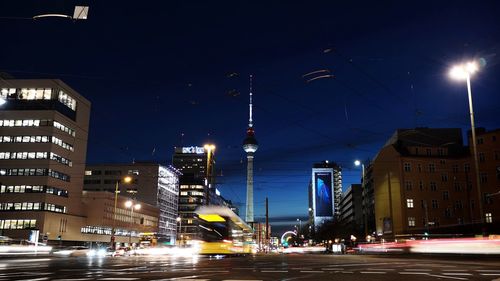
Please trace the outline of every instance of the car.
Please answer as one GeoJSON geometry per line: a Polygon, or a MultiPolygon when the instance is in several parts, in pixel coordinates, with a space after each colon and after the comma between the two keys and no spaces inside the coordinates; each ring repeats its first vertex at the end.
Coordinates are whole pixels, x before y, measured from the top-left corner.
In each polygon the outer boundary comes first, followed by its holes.
{"type": "Polygon", "coordinates": [[[59,256],[86,256],[90,254],[90,250],[88,247],[80,246],[71,246],[64,248],[55,250],[54,252],[53,250],[53,254],[59,256]]]}
{"type": "Polygon", "coordinates": [[[135,252],[135,251],[129,247],[119,247],[113,252],[112,252],[111,256],[129,256],[136,253],[135,252]]]}

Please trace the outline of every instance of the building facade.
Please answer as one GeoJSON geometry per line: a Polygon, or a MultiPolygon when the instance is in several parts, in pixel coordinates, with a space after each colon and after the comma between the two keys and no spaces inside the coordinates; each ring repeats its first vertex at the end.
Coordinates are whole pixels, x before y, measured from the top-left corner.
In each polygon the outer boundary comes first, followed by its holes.
{"type": "Polygon", "coordinates": [[[379,152],[373,162],[373,179],[377,235],[389,238],[412,235],[424,235],[444,233],[470,234],[483,232],[497,221],[498,213],[493,206],[495,198],[489,195],[497,191],[499,181],[496,177],[495,167],[500,166],[495,158],[495,151],[500,150],[496,138],[497,132],[483,133],[477,149],[485,156],[479,155],[481,184],[483,194],[479,197],[470,149],[463,145],[461,129],[441,129],[417,128],[415,129],[399,129],[379,152]],[[483,204],[485,217],[481,218],[478,205],[480,199],[483,204]]]}
{"type": "Polygon", "coordinates": [[[335,163],[326,161],[313,165],[311,182],[309,186],[309,222],[312,227],[311,231],[317,230],[320,225],[327,221],[338,219],[340,212],[340,203],[342,192],[342,176],[341,167],[335,163]]]}
{"type": "Polygon", "coordinates": [[[114,231],[114,242],[121,244],[143,243],[154,244],[158,243],[156,239],[147,240],[148,237],[154,237],[154,234],[159,232],[159,223],[160,211],[159,207],[135,200],[132,202],[130,198],[123,196],[117,196],[115,210],[115,198],[114,194],[109,192],[89,191],[84,191],[82,198],[85,207],[86,225],[81,227],[80,231],[84,240],[90,242],[96,242],[109,243],[114,231]]]}
{"type": "Polygon", "coordinates": [[[344,232],[350,234],[348,235],[353,235],[359,239],[365,239],[361,236],[364,236],[364,228],[362,198],[362,184],[352,184],[343,194],[340,203],[340,213],[339,220],[341,224],[344,229],[344,232]]]}
{"type": "Polygon", "coordinates": [[[202,147],[194,146],[189,147],[176,147],[174,153],[172,161],[174,167],[182,174],[179,180],[180,184],[179,195],[179,219],[178,223],[179,233],[179,238],[184,242],[198,238],[198,221],[195,212],[198,207],[208,205],[219,205],[228,207],[233,210],[236,209],[230,202],[222,197],[215,184],[215,163],[214,146],[206,146],[202,147]]]}
{"type": "Polygon", "coordinates": [[[161,242],[171,243],[175,243],[177,232],[177,225],[179,193],[179,173],[174,169],[156,163],[148,162],[137,162],[129,164],[108,164],[88,165],[85,170],[84,191],[94,191],[114,193],[117,188],[121,196],[131,198],[159,208],[159,213],[158,230],[157,235],[161,242]],[[126,177],[130,177],[130,183],[125,182],[126,177]]]}
{"type": "Polygon", "coordinates": [[[0,228],[1,234],[15,238],[28,238],[30,230],[37,229],[47,240],[76,241],[81,240],[80,229],[85,223],[85,212],[81,199],[86,156],[90,109],[90,102],[61,80],[48,80],[1,79],[0,84],[0,97],[6,102],[0,106],[0,228]]]}

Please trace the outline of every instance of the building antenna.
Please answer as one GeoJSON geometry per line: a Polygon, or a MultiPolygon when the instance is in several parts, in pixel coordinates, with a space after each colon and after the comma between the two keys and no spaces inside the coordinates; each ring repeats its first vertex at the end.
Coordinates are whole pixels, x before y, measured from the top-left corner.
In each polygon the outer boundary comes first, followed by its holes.
{"type": "Polygon", "coordinates": [[[253,109],[252,106],[252,80],[253,76],[251,75],[250,74],[249,98],[249,126],[250,128],[253,127],[252,110],[253,109]]]}

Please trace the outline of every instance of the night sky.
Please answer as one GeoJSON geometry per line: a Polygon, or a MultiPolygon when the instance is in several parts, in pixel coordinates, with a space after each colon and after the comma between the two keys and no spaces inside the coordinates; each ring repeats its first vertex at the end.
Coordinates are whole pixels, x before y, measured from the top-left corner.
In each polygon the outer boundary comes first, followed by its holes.
{"type": "MultiPolygon", "coordinates": [[[[500,127],[499,63],[500,33],[500,3],[495,1],[282,1],[17,1],[0,1],[0,70],[19,78],[60,78],[92,102],[92,112],[87,159],[89,163],[142,161],[149,160],[170,164],[174,146],[202,145],[208,141],[216,144],[217,169],[219,188],[225,197],[241,204],[245,202],[246,158],[241,146],[248,122],[248,76],[254,74],[255,132],[260,145],[255,158],[255,217],[263,220],[265,196],[269,196],[271,220],[276,230],[307,216],[307,189],[313,163],[329,159],[343,166],[344,188],[360,181],[361,170],[352,164],[355,159],[370,160],[396,129],[421,126],[470,128],[465,83],[449,80],[448,73],[450,66],[468,59],[481,59],[483,65],[472,81],[477,126],[493,129],[500,127]],[[65,19],[30,20],[32,16],[41,13],[72,13],[76,3],[90,5],[89,20],[75,22],[65,19]],[[307,82],[303,74],[326,68],[334,77],[307,82]]],[[[244,207],[240,204],[241,213],[244,217],[244,207]]]]}

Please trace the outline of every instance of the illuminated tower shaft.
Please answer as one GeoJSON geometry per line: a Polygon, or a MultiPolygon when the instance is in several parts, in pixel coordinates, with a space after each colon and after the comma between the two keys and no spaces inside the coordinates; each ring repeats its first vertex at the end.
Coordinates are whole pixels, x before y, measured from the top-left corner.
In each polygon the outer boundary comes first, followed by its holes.
{"type": "Polygon", "coordinates": [[[253,193],[253,160],[254,156],[252,152],[248,153],[247,154],[247,183],[246,204],[246,222],[254,222],[254,214],[253,193]]]}
{"type": "Polygon", "coordinates": [[[249,125],[247,131],[246,138],[244,139],[243,146],[244,151],[247,153],[247,177],[246,210],[246,223],[254,222],[254,215],[253,192],[253,164],[254,154],[258,148],[258,144],[256,139],[254,130],[253,126],[252,111],[252,76],[250,76],[250,82],[249,105],[249,125]]]}

